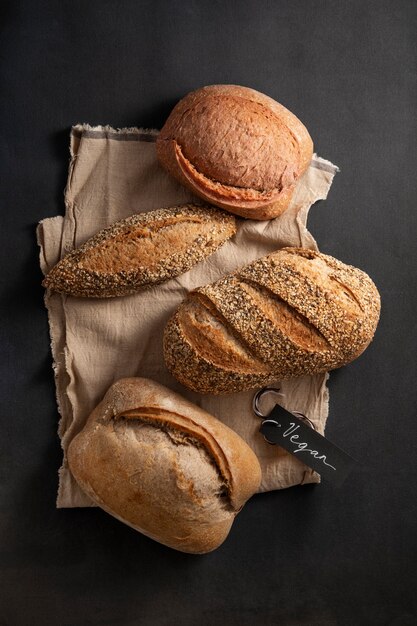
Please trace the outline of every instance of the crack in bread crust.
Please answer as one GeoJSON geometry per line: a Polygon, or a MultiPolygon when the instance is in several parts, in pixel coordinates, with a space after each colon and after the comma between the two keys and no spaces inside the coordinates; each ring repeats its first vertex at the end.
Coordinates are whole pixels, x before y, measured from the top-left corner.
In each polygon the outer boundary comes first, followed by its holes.
{"type": "Polygon", "coordinates": [[[43,286],[59,292],[79,297],[114,297],[132,294],[151,285],[158,284],[185,272],[214,252],[236,232],[236,224],[234,216],[210,206],[202,206],[194,204],[187,204],[134,215],[115,223],[98,233],[58,262],[42,282],[43,286]]]}
{"type": "Polygon", "coordinates": [[[219,206],[244,217],[263,220],[278,216],[289,206],[296,182],[307,168],[313,155],[313,144],[308,131],[296,116],[271,98],[255,90],[234,85],[212,85],[192,92],[179,101],[171,112],[156,141],[157,155],[162,165],[183,184],[201,197],[219,206]]]}
{"type": "Polygon", "coordinates": [[[183,446],[192,446],[203,451],[206,458],[216,471],[219,479],[219,485],[218,496],[221,500],[222,506],[227,510],[231,512],[235,512],[230,500],[230,474],[228,477],[225,472],[225,463],[223,462],[221,467],[213,454],[213,450],[208,444],[207,438],[197,431],[193,431],[184,424],[177,424],[171,421],[173,417],[184,419],[183,417],[177,414],[159,409],[148,407],[139,407],[136,409],[131,409],[123,412],[113,418],[116,422],[123,419],[132,420],[138,423],[146,424],[165,433],[174,447],[183,446]]]}
{"type": "Polygon", "coordinates": [[[194,345],[200,356],[209,361],[213,364],[232,371],[244,373],[256,371],[263,373],[270,371],[267,365],[260,359],[256,355],[251,348],[233,326],[227,325],[227,321],[218,310],[209,305],[206,299],[197,292],[190,297],[187,305],[179,310],[179,323],[184,337],[189,343],[194,345]],[[200,342],[204,336],[204,341],[200,342]]]}
{"type": "Polygon", "coordinates": [[[258,260],[190,294],[167,324],[164,339],[164,351],[167,367],[180,382],[201,393],[229,393],[248,389],[277,380],[322,373],[349,363],[362,353],[372,340],[378,323],[380,308],[380,296],[372,280],[362,271],[321,253],[302,249],[284,248],[258,260]],[[205,323],[194,324],[193,333],[188,332],[186,319],[191,309],[195,318],[206,315],[205,323]],[[204,308],[211,311],[211,318],[202,312],[204,308]],[[239,352],[237,346],[244,349],[244,358],[239,352]],[[207,308],[207,298],[211,305],[207,308]]]}

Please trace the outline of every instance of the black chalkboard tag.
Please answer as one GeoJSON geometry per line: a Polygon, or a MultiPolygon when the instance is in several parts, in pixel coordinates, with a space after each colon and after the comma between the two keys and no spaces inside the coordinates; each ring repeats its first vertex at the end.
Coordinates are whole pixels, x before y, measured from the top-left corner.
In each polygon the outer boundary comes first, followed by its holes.
{"type": "Polygon", "coordinates": [[[341,485],[355,464],[355,460],[308,425],[300,418],[289,412],[277,403],[269,415],[263,420],[260,430],[268,443],[276,444],[282,447],[305,464],[320,474],[322,478],[329,480],[337,486],[341,485]]]}

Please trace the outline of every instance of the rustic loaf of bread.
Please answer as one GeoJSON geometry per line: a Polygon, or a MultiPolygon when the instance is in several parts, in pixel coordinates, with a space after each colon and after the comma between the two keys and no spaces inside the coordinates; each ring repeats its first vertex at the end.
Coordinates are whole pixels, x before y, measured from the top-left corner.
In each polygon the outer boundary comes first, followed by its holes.
{"type": "Polygon", "coordinates": [[[95,297],[110,297],[126,295],[184,273],[197,263],[211,254],[236,232],[236,225],[234,217],[227,213],[210,207],[188,204],[137,214],[117,222],[100,232],[62,259],[50,272],[43,281],[43,286],[59,292],[74,296],[95,297]]]}
{"type": "Polygon", "coordinates": [[[328,371],[348,363],[360,355],[372,340],[379,319],[380,297],[372,280],[362,271],[321,253],[301,248],[285,248],[258,260],[214,283],[191,292],[167,324],[164,335],[164,354],[167,367],[181,383],[198,392],[216,394],[234,392],[268,384],[274,380],[290,378],[328,371]]]}
{"type": "Polygon", "coordinates": [[[151,538],[180,551],[194,553],[204,553],[216,549],[226,538],[236,515],[248,499],[258,490],[261,478],[260,466],[256,456],[240,436],[209,414],[168,389],[150,380],[140,378],[120,379],[108,391],[102,401],[91,414],[85,427],[72,441],[68,450],[69,467],[81,487],[92,500],[110,514],[151,538]]]}
{"type": "Polygon", "coordinates": [[[283,106],[271,98],[250,88],[233,85],[211,85],[190,93],[175,106],[158,136],[156,144],[158,157],[161,163],[174,177],[200,197],[213,204],[241,216],[259,220],[269,219],[278,216],[288,207],[298,179],[308,166],[312,158],[313,146],[310,135],[298,118],[283,106]]]}

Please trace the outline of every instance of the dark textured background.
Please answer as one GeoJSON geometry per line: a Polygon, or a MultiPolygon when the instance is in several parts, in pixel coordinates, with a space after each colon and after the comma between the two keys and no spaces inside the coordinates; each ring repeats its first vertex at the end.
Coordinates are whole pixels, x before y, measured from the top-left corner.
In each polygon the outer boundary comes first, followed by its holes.
{"type": "Polygon", "coordinates": [[[417,83],[416,79],[417,5],[416,1],[185,1],[181,2],[96,0],[51,2],[15,0],[1,3],[1,274],[1,484],[0,623],[5,626],[160,625],[291,626],[380,625],[405,626],[417,624],[416,583],[416,386],[415,381],[416,307],[417,83]],[[374,343],[359,360],[330,376],[331,407],[327,435],[362,462],[341,490],[325,484],[256,496],[240,513],[225,544],[214,553],[202,557],[178,554],[134,532],[99,510],[58,510],[54,508],[60,452],[48,332],[34,230],[39,219],[63,213],[63,192],[68,161],[68,132],[73,122],[160,127],[174,103],[189,90],[211,83],[238,83],[266,92],[296,113],[311,131],[318,153],[341,166],[328,199],[312,209],[309,225],[322,250],[368,271],[380,289],[384,308],[374,343]]]}

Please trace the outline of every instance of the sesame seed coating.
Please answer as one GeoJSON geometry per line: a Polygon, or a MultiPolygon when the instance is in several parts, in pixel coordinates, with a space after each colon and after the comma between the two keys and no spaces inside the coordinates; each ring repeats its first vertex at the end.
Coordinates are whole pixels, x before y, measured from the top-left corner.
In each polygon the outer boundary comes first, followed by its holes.
{"type": "Polygon", "coordinates": [[[78,248],[71,252],[54,267],[42,282],[43,286],[59,292],[78,297],[112,297],[132,294],[142,289],[180,275],[211,254],[237,231],[235,218],[229,214],[213,207],[193,204],[186,204],[178,206],[160,209],[134,215],[119,221],[102,230],[78,248]]]}
{"type": "Polygon", "coordinates": [[[358,357],[372,340],[379,319],[380,307],[379,293],[369,276],[362,271],[321,253],[298,248],[285,248],[258,260],[210,285],[203,287],[192,292],[169,321],[165,330],[164,351],[167,366],[178,380],[195,391],[203,393],[228,393],[253,388],[276,380],[320,373],[342,366],[358,357]]]}

